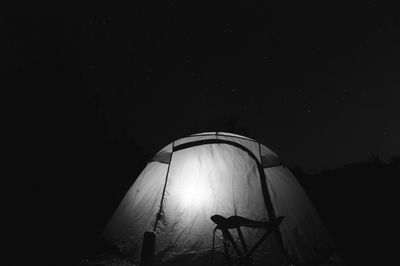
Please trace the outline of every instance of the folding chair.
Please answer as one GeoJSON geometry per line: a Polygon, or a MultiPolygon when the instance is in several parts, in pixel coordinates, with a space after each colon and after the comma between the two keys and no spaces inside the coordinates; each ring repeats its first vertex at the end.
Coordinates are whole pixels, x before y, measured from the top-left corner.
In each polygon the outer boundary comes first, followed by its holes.
{"type": "MultiPolygon", "coordinates": [[[[268,235],[276,229],[282,221],[284,217],[280,216],[272,220],[264,222],[256,221],[252,220],[239,216],[233,216],[226,218],[220,215],[215,215],[210,218],[217,225],[214,230],[214,235],[215,235],[216,230],[221,230],[223,237],[224,249],[227,261],[229,266],[233,265],[228,249],[228,245],[230,244],[236,252],[237,256],[238,256],[237,265],[249,266],[252,265],[252,261],[251,256],[254,252],[268,236],[268,235]],[[241,230],[242,226],[246,227],[255,228],[264,228],[267,230],[262,237],[249,249],[246,244],[241,230]],[[242,246],[242,250],[240,250],[238,246],[235,242],[229,230],[230,229],[236,229],[242,246]]],[[[213,261],[214,243],[214,236],[213,240],[212,260],[211,265],[213,261]]]]}

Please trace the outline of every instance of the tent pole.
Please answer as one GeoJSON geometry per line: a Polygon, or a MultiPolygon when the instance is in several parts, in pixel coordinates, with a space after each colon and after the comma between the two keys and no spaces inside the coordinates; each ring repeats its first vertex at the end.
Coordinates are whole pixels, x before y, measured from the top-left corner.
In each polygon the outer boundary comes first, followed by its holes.
{"type": "Polygon", "coordinates": [[[168,179],[170,167],[172,159],[172,155],[174,150],[174,141],[172,144],[172,148],[171,157],[169,161],[167,170],[165,178],[165,181],[161,197],[159,210],[156,216],[156,219],[153,227],[153,231],[147,232],[144,233],[142,246],[140,266],[152,266],[153,264],[155,247],[156,235],[156,230],[158,223],[159,220],[161,219],[163,206],[163,202],[165,194],[168,179]]]}
{"type": "MultiPolygon", "coordinates": [[[[262,165],[262,164],[261,143],[257,143],[259,144],[259,148],[260,162],[256,164],[259,168],[260,178],[262,191],[264,198],[264,200],[267,210],[270,221],[276,219],[276,215],[268,189],[268,186],[266,180],[267,180],[267,176],[262,165]]],[[[279,245],[282,251],[285,258],[289,261],[291,261],[291,260],[284,246],[282,236],[278,226],[273,229],[279,245]]]]}
{"type": "Polygon", "coordinates": [[[166,174],[165,181],[161,198],[159,211],[158,211],[154,225],[153,230],[155,233],[158,222],[161,218],[162,213],[163,203],[164,198],[167,184],[169,173],[170,168],[173,154],[174,150],[174,142],[172,142],[172,148],[171,157],[169,161],[167,170],[166,174]]]}

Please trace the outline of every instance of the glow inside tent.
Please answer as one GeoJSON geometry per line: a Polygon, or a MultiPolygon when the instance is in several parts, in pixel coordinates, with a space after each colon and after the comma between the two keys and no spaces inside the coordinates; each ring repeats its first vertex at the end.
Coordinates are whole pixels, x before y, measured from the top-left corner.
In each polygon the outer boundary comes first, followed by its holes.
{"type": "MultiPolygon", "coordinates": [[[[156,237],[154,256],[154,265],[210,265],[211,252],[214,254],[213,265],[226,265],[222,233],[217,229],[215,236],[215,246],[213,250],[213,231],[216,225],[209,218],[216,214],[228,217],[235,215],[258,221],[267,221],[276,216],[284,216],[278,232],[267,238],[252,256],[255,265],[282,265],[284,252],[294,261],[301,262],[318,258],[333,246],[331,239],[315,209],[304,191],[289,169],[283,166],[278,155],[265,146],[252,139],[229,133],[211,132],[193,135],[175,141],[165,147],[153,157],[128,191],[103,232],[105,238],[118,246],[123,254],[127,255],[135,264],[139,265],[143,236],[146,231],[155,231],[156,237]]],[[[256,242],[265,231],[261,229],[243,228],[243,236],[250,247],[256,242]]],[[[233,232],[234,239],[239,237],[233,232]]]]}

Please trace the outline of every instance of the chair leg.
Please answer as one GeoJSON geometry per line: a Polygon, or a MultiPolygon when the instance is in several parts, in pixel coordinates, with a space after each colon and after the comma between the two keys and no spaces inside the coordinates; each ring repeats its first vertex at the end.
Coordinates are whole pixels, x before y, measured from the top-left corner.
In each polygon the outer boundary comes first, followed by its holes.
{"type": "Polygon", "coordinates": [[[244,255],[243,259],[246,259],[250,257],[251,255],[261,244],[268,236],[273,230],[268,230],[263,236],[263,237],[259,239],[257,243],[251,248],[251,250],[244,255]]]}
{"type": "Polygon", "coordinates": [[[226,237],[237,253],[240,258],[244,257],[243,256],[242,252],[240,250],[236,244],[232,236],[228,230],[226,229],[222,229],[223,231],[224,236],[226,237]]]}
{"type": "Polygon", "coordinates": [[[223,233],[224,238],[223,242],[224,246],[224,248],[226,259],[228,263],[229,266],[233,266],[232,265],[231,259],[229,255],[229,251],[227,245],[224,234],[223,233]]]}
{"type": "Polygon", "coordinates": [[[241,242],[243,249],[244,253],[247,253],[248,251],[247,246],[246,244],[241,230],[240,227],[238,227],[236,228],[241,242]]]}

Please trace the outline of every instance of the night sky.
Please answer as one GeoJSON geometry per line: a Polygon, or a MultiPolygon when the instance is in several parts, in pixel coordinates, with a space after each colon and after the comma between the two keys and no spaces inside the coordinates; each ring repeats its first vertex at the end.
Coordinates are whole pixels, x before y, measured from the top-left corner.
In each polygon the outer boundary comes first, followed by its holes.
{"type": "MultiPolygon", "coordinates": [[[[386,161],[400,152],[400,89],[400,12],[393,6],[385,6],[377,1],[362,1],[340,4],[335,1],[308,4],[303,1],[278,3],[271,1],[263,5],[249,3],[209,5],[202,2],[187,4],[164,0],[162,4],[136,4],[131,1],[113,1],[107,4],[94,3],[83,6],[97,15],[79,16],[10,17],[1,19],[1,29],[5,37],[0,68],[7,85],[3,88],[13,104],[6,113],[15,131],[18,160],[26,162],[28,174],[16,181],[28,181],[23,189],[29,192],[20,204],[32,200],[38,209],[29,208],[27,217],[44,216],[49,223],[33,222],[38,231],[58,232],[65,241],[56,240],[52,233],[45,234],[46,242],[65,247],[87,229],[83,242],[96,235],[138,173],[154,153],[177,138],[204,131],[230,130],[256,139],[278,153],[286,164],[300,167],[310,174],[367,159],[374,153],[386,161]],[[113,190],[112,198],[107,190],[113,190]]],[[[38,233],[34,233],[30,245],[40,238],[38,233]]]]}

